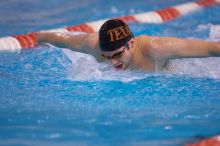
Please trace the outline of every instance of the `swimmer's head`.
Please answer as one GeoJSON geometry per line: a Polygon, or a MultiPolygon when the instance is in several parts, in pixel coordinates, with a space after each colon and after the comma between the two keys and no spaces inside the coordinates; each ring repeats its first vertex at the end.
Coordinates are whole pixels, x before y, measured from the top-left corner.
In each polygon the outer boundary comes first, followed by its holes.
{"type": "Polygon", "coordinates": [[[134,42],[133,35],[128,26],[128,25],[121,20],[116,19],[112,19],[107,21],[102,25],[102,26],[99,31],[99,44],[102,52],[102,56],[110,60],[111,60],[112,65],[117,69],[115,70],[124,70],[128,68],[130,66],[132,58],[132,51],[131,51],[134,45],[134,42]]]}
{"type": "Polygon", "coordinates": [[[107,21],[101,26],[101,27],[99,31],[99,45],[102,51],[114,51],[126,45],[133,37],[133,35],[129,28],[127,24],[121,20],[117,19],[111,19],[107,21]]]}

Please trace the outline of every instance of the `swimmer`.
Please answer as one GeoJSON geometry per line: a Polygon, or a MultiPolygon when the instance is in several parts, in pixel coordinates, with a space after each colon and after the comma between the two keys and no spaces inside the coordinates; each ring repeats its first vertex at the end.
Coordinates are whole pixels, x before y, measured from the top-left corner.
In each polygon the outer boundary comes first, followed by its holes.
{"type": "Polygon", "coordinates": [[[77,35],[72,35],[49,32],[41,32],[37,33],[37,37],[38,43],[43,42],[50,43],[58,47],[63,47],[68,48],[72,50],[93,55],[98,61],[102,61],[109,60],[113,66],[117,70],[125,70],[128,68],[132,68],[149,71],[158,71],[166,69],[167,63],[170,59],[187,58],[196,58],[216,56],[220,56],[220,43],[210,42],[199,40],[187,39],[183,39],[172,37],[166,37],[152,36],[142,35],[134,37],[127,24],[121,20],[117,19],[112,19],[106,21],[101,27],[98,33],[85,34],[77,35]]]}

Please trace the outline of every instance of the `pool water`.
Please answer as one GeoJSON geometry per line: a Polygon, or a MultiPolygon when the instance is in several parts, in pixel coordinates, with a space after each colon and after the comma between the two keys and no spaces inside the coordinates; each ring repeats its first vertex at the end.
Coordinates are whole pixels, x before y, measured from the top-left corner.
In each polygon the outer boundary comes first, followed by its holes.
{"type": "MultiPolygon", "coordinates": [[[[47,44],[43,44],[36,48],[13,52],[0,52],[0,145],[9,146],[43,145],[48,146],[52,145],[97,146],[109,146],[113,145],[120,146],[175,146],[184,145],[206,137],[214,136],[220,133],[220,57],[182,59],[170,61],[168,71],[152,73],[137,70],[115,71],[108,62],[98,63],[92,56],[72,51],[65,48],[58,48],[47,44]]],[[[0,3],[0,37],[4,36],[62,27],[112,17],[135,14],[141,12],[163,8],[185,2],[190,2],[190,0],[132,1],[108,1],[94,0],[88,1],[52,0],[45,1],[9,0],[0,3]]],[[[202,39],[210,41],[220,41],[219,33],[220,23],[220,6],[214,6],[163,24],[146,24],[128,23],[135,35],[145,34],[150,35],[169,36],[198,39],[202,39]]]]}

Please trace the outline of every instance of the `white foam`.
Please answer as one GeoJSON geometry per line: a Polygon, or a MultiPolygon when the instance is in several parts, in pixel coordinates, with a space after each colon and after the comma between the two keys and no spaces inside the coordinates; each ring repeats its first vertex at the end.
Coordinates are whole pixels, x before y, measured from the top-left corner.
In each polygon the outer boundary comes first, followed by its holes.
{"type": "Polygon", "coordinates": [[[126,82],[132,81],[138,79],[142,79],[149,75],[146,74],[146,73],[134,71],[127,70],[125,71],[117,71],[112,67],[110,63],[106,62],[98,63],[93,56],[90,55],[72,51],[67,49],[63,49],[63,51],[70,60],[71,60],[72,64],[67,70],[67,78],[71,80],[79,81],[92,80],[116,80],[126,82]]]}
{"type": "MultiPolygon", "coordinates": [[[[187,75],[199,77],[206,77],[218,79],[220,78],[220,70],[219,66],[220,62],[220,57],[211,57],[207,58],[189,58],[181,59],[171,60],[169,64],[169,73],[185,74],[187,75]]],[[[209,38],[206,39],[209,41],[216,42],[220,42],[220,25],[214,25],[209,23],[204,25],[205,24],[200,25],[197,27],[197,31],[201,31],[208,30],[209,32],[209,38]]]]}
{"type": "Polygon", "coordinates": [[[218,79],[220,78],[220,70],[219,66],[220,62],[220,58],[218,57],[210,57],[208,58],[194,58],[178,59],[170,61],[169,66],[169,72],[172,73],[188,75],[198,77],[206,77],[218,79]]]}
{"type": "Polygon", "coordinates": [[[197,31],[203,31],[208,30],[209,32],[209,38],[207,40],[215,42],[220,42],[220,25],[214,25],[210,23],[206,24],[202,24],[197,27],[197,31]]]}
{"type": "Polygon", "coordinates": [[[198,25],[197,30],[198,31],[210,30],[212,24],[210,23],[206,24],[202,24],[198,25]]]}
{"type": "MultiPolygon", "coordinates": [[[[70,80],[78,81],[105,80],[115,80],[125,82],[129,82],[135,80],[143,79],[153,75],[146,72],[136,71],[135,70],[117,71],[112,67],[110,63],[106,62],[100,63],[96,61],[94,57],[90,55],[72,51],[67,49],[63,49],[63,51],[67,57],[71,60],[72,64],[68,67],[67,72],[67,78],[70,80]]],[[[205,77],[217,79],[220,79],[220,70],[219,66],[220,62],[220,58],[218,57],[211,57],[207,58],[190,58],[171,60],[169,64],[169,71],[165,71],[165,73],[183,75],[191,76],[196,77],[205,77]]]]}
{"type": "Polygon", "coordinates": [[[210,25],[209,39],[213,41],[215,41],[220,42],[220,25],[210,25]]]}

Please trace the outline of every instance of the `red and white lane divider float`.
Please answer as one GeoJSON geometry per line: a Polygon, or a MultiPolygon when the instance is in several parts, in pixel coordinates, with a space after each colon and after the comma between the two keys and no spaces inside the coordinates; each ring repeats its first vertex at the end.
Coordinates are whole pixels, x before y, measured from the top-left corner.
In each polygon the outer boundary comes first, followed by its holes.
{"type": "MultiPolygon", "coordinates": [[[[119,17],[117,18],[127,22],[150,23],[162,23],[171,20],[180,16],[183,16],[198,10],[202,8],[218,4],[220,4],[220,0],[199,0],[195,2],[191,2],[178,5],[159,10],[142,13],[137,14],[128,16],[119,17]]],[[[30,48],[36,46],[36,35],[33,31],[33,33],[11,36],[0,38],[0,50],[5,50],[10,51],[23,49],[30,48]]],[[[72,26],[70,26],[63,28],[49,30],[45,30],[45,31],[58,32],[84,32],[88,33],[97,32],[101,26],[107,19],[103,20],[100,20],[83,24],[72,26]]]]}
{"type": "Polygon", "coordinates": [[[215,137],[207,139],[206,139],[196,143],[187,145],[185,146],[220,146],[220,135],[215,137]]]}

